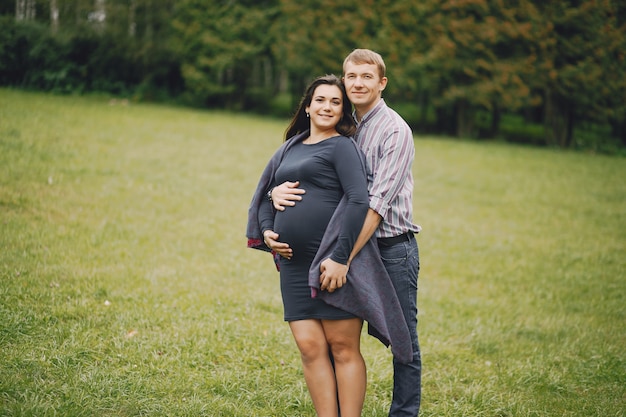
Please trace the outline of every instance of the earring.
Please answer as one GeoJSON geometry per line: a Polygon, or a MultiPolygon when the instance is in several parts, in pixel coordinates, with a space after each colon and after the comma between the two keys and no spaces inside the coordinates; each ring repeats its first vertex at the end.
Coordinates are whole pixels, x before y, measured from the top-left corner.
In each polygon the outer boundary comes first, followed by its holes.
{"type": "Polygon", "coordinates": [[[310,116],[309,112],[306,112],[306,117],[309,118],[310,116]]]}

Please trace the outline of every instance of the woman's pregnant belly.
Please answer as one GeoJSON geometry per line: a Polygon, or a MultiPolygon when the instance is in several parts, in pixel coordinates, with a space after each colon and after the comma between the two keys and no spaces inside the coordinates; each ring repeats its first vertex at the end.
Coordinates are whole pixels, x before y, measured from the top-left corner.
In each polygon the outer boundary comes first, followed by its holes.
{"type": "Polygon", "coordinates": [[[309,258],[312,260],[319,246],[325,230],[336,206],[336,203],[326,202],[315,197],[307,192],[305,198],[292,207],[287,207],[284,211],[276,213],[274,227],[275,232],[279,234],[279,241],[284,242],[289,244],[293,251],[293,256],[292,260],[296,261],[309,258]]]}

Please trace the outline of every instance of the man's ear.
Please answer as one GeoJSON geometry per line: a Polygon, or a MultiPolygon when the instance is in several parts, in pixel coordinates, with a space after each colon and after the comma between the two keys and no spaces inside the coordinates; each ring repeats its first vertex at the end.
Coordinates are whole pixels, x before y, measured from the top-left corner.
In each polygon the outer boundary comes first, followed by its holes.
{"type": "Polygon", "coordinates": [[[387,82],[388,81],[387,77],[383,77],[381,78],[380,87],[380,92],[381,92],[386,88],[387,82]]]}

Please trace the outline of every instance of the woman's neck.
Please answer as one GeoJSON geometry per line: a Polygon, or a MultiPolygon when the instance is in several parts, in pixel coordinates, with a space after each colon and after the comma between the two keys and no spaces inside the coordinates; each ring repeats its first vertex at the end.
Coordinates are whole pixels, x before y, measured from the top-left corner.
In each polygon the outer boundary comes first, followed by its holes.
{"type": "Polygon", "coordinates": [[[304,140],[303,143],[308,144],[312,144],[317,143],[332,137],[339,136],[339,133],[334,129],[318,130],[312,128],[309,137],[304,140]]]}

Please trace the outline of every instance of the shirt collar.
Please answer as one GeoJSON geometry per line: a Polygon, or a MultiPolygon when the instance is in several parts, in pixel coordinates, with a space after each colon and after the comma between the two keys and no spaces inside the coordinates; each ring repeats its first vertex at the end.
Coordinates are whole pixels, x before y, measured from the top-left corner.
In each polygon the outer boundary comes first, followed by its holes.
{"type": "Polygon", "coordinates": [[[386,105],[383,98],[381,98],[377,104],[363,116],[360,122],[358,121],[357,120],[356,114],[356,110],[353,111],[353,117],[355,121],[356,124],[359,125],[366,122],[380,112],[386,105]]]}

